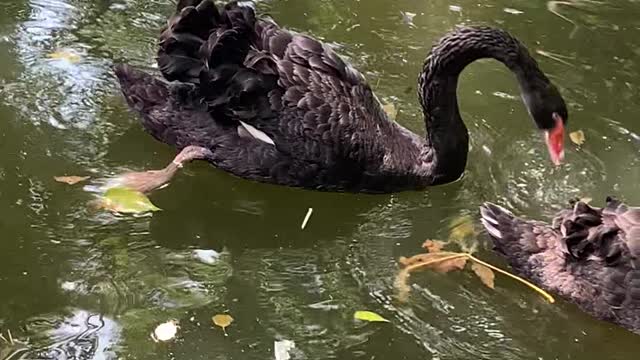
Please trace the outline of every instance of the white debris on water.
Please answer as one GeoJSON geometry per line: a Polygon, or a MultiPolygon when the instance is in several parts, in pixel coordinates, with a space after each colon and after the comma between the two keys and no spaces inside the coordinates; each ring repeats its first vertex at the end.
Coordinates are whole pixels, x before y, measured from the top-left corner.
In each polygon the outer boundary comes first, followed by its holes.
{"type": "Polygon", "coordinates": [[[195,259],[205,264],[210,265],[216,263],[220,256],[220,255],[221,254],[214,250],[195,249],[197,250],[193,250],[192,254],[195,259]]]}

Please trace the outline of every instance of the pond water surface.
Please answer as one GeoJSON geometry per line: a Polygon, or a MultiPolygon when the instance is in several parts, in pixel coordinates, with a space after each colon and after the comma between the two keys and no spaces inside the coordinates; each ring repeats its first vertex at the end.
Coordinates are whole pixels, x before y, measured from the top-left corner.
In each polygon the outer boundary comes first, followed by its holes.
{"type": "MultiPolygon", "coordinates": [[[[467,215],[478,231],[478,204],[491,199],[529,217],[546,218],[573,197],[590,197],[599,205],[609,193],[632,203],[640,204],[640,97],[640,2],[634,0],[604,2],[573,0],[565,2],[486,0],[479,1],[277,0],[259,2],[258,7],[286,27],[312,34],[334,45],[367,76],[381,99],[400,109],[396,120],[416,131],[424,133],[415,91],[417,74],[432,42],[457,24],[483,24],[503,27],[529,46],[544,69],[561,90],[570,107],[570,131],[583,129],[587,142],[581,147],[568,143],[566,166],[551,168],[543,142],[522,106],[513,76],[499,63],[484,60],[467,68],[458,86],[462,114],[469,128],[472,146],[467,171],[462,181],[424,191],[372,196],[313,192],[250,182],[227,175],[203,163],[192,163],[165,189],[155,192],[150,199],[164,211],[146,217],[114,216],[86,206],[93,196],[80,185],[71,186],[53,181],[57,175],[91,175],[93,180],[126,170],[161,168],[174,157],[174,150],[145,135],[135,115],[128,111],[109,67],[115,62],[153,66],[157,33],[175,6],[168,0],[3,0],[0,9],[0,331],[16,340],[12,346],[0,340],[0,359],[274,359],[274,341],[294,340],[293,359],[633,359],[640,351],[638,337],[612,325],[595,320],[561,299],[550,305],[529,289],[498,275],[495,290],[486,289],[470,272],[450,274],[418,273],[410,278],[411,292],[405,302],[397,301],[394,284],[398,257],[416,254],[425,238],[448,239],[453,221],[467,215]],[[180,322],[176,341],[156,344],[149,336],[155,326],[172,318],[180,322]],[[353,311],[367,309],[386,317],[391,323],[360,323],[353,320],[353,311]],[[212,314],[229,313],[236,320],[223,332],[211,323],[212,314]],[[216,251],[220,255],[211,265],[192,258],[195,249],[216,251]],[[315,209],[304,231],[299,227],[309,206],[315,209]],[[402,20],[405,13],[416,13],[412,25],[402,20]],[[62,52],[76,54],[63,60],[55,57],[62,52]]],[[[491,252],[487,235],[473,236],[480,257],[505,268],[505,262],[491,252]]]]}

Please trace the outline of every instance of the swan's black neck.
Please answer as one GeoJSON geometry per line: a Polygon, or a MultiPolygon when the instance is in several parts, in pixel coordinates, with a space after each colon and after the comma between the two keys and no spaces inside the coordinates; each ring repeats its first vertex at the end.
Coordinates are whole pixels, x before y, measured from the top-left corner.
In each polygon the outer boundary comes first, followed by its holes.
{"type": "Polygon", "coordinates": [[[427,132],[427,141],[435,153],[434,183],[444,183],[453,181],[460,177],[465,169],[468,152],[468,131],[460,116],[456,92],[459,74],[469,63],[482,58],[493,58],[503,63],[516,74],[522,91],[526,93],[532,84],[540,81],[549,82],[536,63],[522,44],[507,33],[499,29],[483,27],[467,27],[458,29],[442,38],[432,49],[424,65],[423,71],[420,77],[418,94],[423,107],[427,132]]]}

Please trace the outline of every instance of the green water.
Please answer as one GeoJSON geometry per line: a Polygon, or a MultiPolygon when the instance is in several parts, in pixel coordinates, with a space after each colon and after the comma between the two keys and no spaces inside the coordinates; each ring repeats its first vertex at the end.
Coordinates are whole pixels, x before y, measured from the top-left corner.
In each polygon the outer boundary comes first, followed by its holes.
{"type": "MultiPolygon", "coordinates": [[[[567,164],[558,170],[550,167],[543,141],[532,125],[521,103],[513,77],[503,66],[489,60],[472,64],[461,78],[459,93],[462,113],[471,132],[471,153],[466,175],[460,182],[423,191],[378,196],[322,193],[285,188],[239,180],[202,163],[191,164],[166,188],[150,196],[163,211],[147,217],[119,217],[91,210],[86,204],[93,196],[80,185],[70,186],[53,181],[56,175],[91,175],[94,180],[128,169],[139,170],[163,167],[175,155],[172,149],[148,137],[125,105],[109,67],[116,60],[147,67],[154,64],[155,38],[174,6],[167,0],[3,0],[0,9],[0,331],[20,341],[11,346],[0,340],[0,359],[273,359],[274,340],[295,341],[294,359],[634,359],[640,349],[637,336],[589,317],[564,300],[551,305],[523,286],[498,275],[495,291],[486,288],[469,272],[442,275],[424,272],[411,277],[412,290],[406,303],[396,301],[394,283],[398,257],[415,254],[425,238],[448,238],[450,221],[470,214],[477,226],[477,206],[484,200],[496,201],[530,217],[546,218],[573,197],[592,197],[598,205],[609,193],[639,205],[640,93],[640,2],[633,0],[602,2],[575,0],[564,3],[526,0],[440,1],[278,0],[259,2],[259,8],[270,13],[281,25],[312,34],[339,47],[340,52],[364,72],[382,100],[399,108],[398,122],[423,133],[415,92],[417,74],[429,47],[443,33],[458,24],[485,24],[504,27],[530,46],[545,71],[561,89],[570,107],[570,130],[584,129],[586,143],[580,148],[568,143],[567,164]],[[149,336],[155,326],[172,318],[180,321],[177,340],[156,344],[149,336]],[[353,322],[354,310],[373,310],[392,322],[370,324],[353,322]],[[228,312],[235,318],[226,336],[211,324],[211,315],[228,312]],[[194,249],[215,250],[221,254],[214,264],[204,264],[191,257],[194,249]],[[62,49],[77,52],[80,61],[73,63],[49,57],[62,49]],[[299,228],[309,206],[315,209],[305,230],[299,228]],[[402,20],[402,12],[416,13],[413,27],[402,20]]],[[[506,263],[491,251],[486,234],[476,238],[479,256],[503,267],[506,263]]]]}

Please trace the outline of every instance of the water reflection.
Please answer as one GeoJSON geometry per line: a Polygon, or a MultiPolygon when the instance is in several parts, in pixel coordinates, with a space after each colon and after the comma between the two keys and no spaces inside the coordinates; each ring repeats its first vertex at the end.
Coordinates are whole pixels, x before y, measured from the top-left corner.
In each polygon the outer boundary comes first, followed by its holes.
{"type": "Polygon", "coordinates": [[[25,332],[33,335],[29,339],[30,347],[18,341],[7,353],[3,359],[9,360],[22,359],[112,359],[116,357],[115,349],[121,330],[114,320],[99,314],[80,309],[70,309],[67,314],[54,315],[36,318],[29,321],[25,332]],[[48,343],[44,346],[42,342],[48,343]]]}

